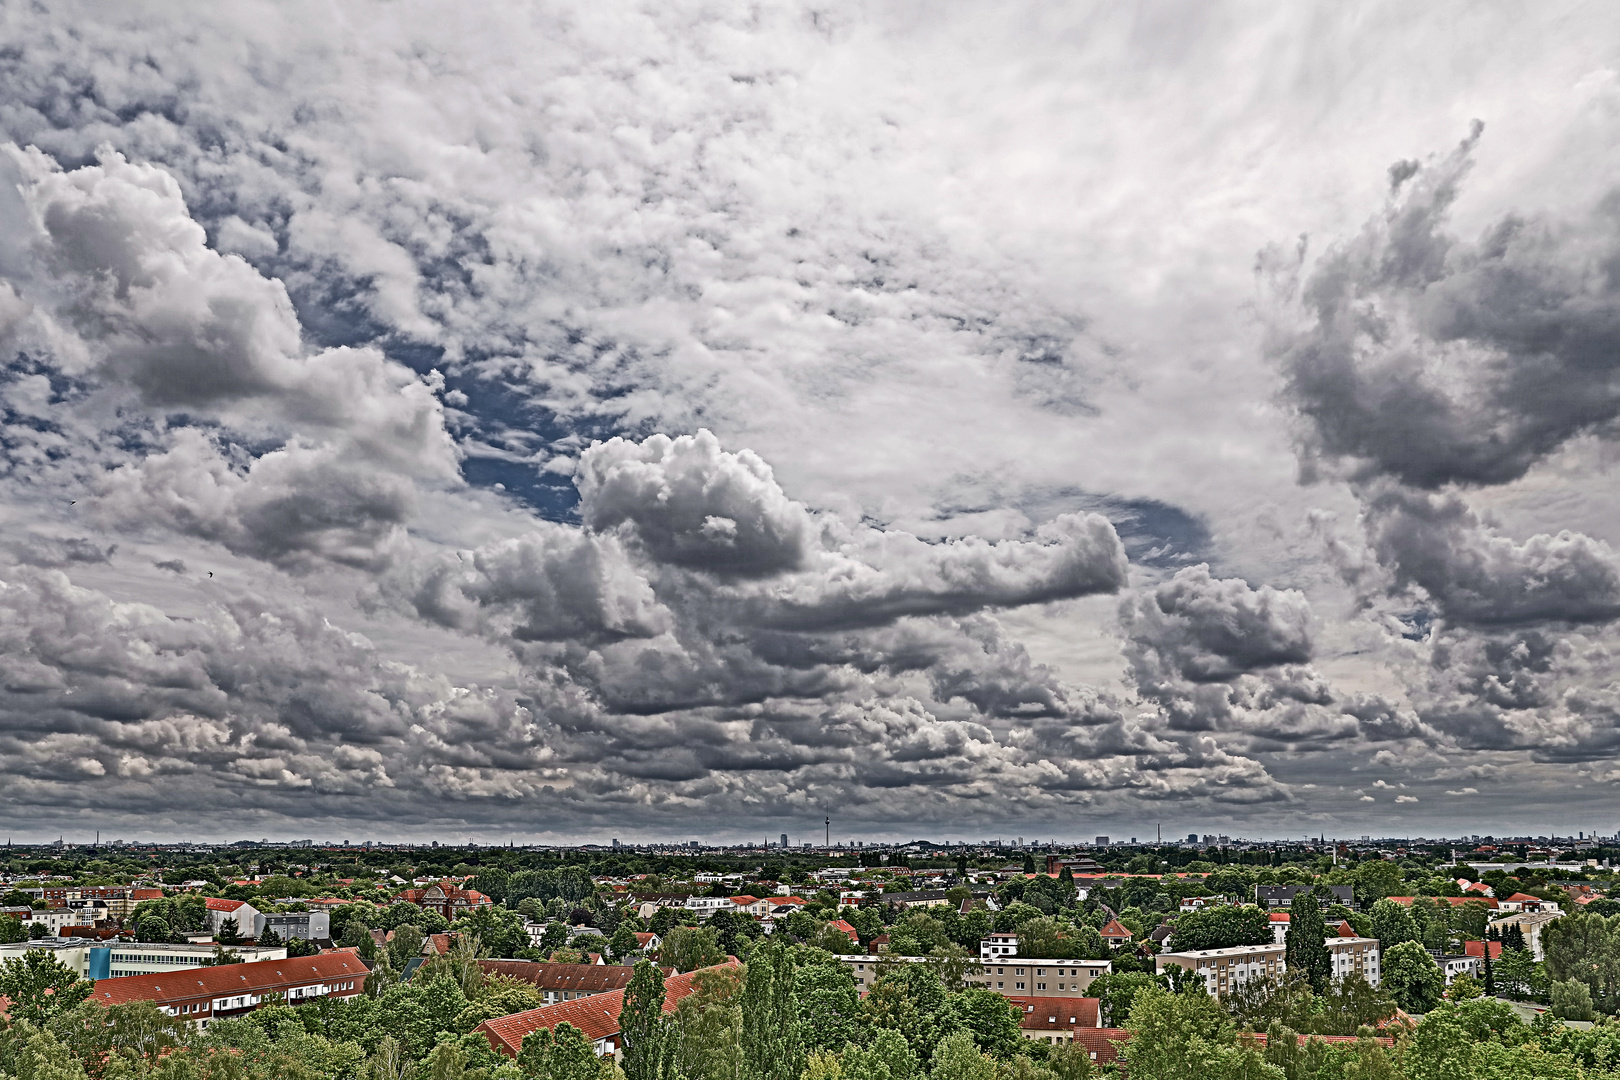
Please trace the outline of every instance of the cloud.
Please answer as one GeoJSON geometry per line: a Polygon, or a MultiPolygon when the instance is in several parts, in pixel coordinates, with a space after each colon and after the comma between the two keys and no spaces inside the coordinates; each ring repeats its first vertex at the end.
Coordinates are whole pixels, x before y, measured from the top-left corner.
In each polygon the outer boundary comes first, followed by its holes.
{"type": "Polygon", "coordinates": [[[1620,292],[1610,268],[1620,248],[1620,216],[1608,202],[1580,223],[1508,215],[1486,227],[1476,241],[1464,241],[1444,231],[1471,168],[1483,125],[1476,124],[1459,147],[1418,167],[1402,162],[1386,205],[1354,238],[1330,248],[1317,262],[1299,293],[1308,322],[1275,342],[1290,398],[1305,420],[1301,451],[1307,465],[1344,462],[1354,477],[1387,476],[1419,489],[1511,482],[1578,434],[1611,435],[1620,410],[1620,292]]]}
{"type": "Polygon", "coordinates": [[[1397,795],[1394,801],[1398,804],[1409,804],[1416,803],[1420,801],[1417,797],[1405,795],[1397,795]]]}
{"type": "Polygon", "coordinates": [[[1454,790],[1448,789],[1445,793],[1450,796],[1462,796],[1479,795],[1479,789],[1472,787],[1465,787],[1465,788],[1454,790]]]}

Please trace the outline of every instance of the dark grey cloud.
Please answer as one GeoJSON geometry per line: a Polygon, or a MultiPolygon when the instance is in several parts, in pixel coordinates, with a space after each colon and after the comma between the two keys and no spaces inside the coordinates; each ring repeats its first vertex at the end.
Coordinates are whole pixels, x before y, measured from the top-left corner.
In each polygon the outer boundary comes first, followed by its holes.
{"type": "Polygon", "coordinates": [[[1581,221],[1509,215],[1490,225],[1473,241],[1449,234],[1446,222],[1471,168],[1481,125],[1450,154],[1393,170],[1390,202],[1355,238],[1333,246],[1317,261],[1299,292],[1308,325],[1276,340],[1289,398],[1306,420],[1301,451],[1306,464],[1343,462],[1354,477],[1389,476],[1417,488],[1503,483],[1517,478],[1578,434],[1613,435],[1620,402],[1620,202],[1610,199],[1581,221]]]}

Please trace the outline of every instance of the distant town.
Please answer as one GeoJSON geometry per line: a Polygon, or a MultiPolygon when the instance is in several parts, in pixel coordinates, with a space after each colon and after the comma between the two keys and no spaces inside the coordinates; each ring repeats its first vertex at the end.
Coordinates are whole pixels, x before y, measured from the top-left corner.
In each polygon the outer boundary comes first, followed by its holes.
{"type": "Polygon", "coordinates": [[[760,1067],[787,1054],[791,1080],[812,1066],[882,1051],[919,1075],[951,1055],[1070,1078],[1145,1061],[1163,1018],[1198,1014],[1230,1033],[1233,1052],[1286,1068],[1297,1055],[1362,1055],[1409,1063],[1424,1025],[1442,1016],[1538,1033],[1537,1054],[1616,1032],[1603,1018],[1619,1008],[1620,893],[1614,899],[1616,837],[1545,836],[1256,841],[1201,834],[1152,844],[1098,836],[1088,845],[999,840],[971,844],[830,842],[830,822],[819,842],[607,844],[566,847],[245,840],[228,843],[8,845],[0,854],[0,1000],[12,1032],[151,1022],[166,1032],[167,1057],[229,1053],[324,1055],[333,1077],[375,1075],[380,1057],[437,1075],[569,1076],[567,1060],[640,1080],[652,1041],[698,1076],[719,1049],[760,1067]],[[746,1010],[775,1009],[768,1039],[746,1010]]]}

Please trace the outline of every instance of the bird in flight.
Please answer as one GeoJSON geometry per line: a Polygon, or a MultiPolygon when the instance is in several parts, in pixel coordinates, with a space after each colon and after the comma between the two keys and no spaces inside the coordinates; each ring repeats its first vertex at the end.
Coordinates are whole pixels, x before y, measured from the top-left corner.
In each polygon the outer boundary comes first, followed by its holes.
{"type": "Polygon", "coordinates": [[[212,571],[208,571],[207,576],[211,579],[214,575],[212,571]]]}

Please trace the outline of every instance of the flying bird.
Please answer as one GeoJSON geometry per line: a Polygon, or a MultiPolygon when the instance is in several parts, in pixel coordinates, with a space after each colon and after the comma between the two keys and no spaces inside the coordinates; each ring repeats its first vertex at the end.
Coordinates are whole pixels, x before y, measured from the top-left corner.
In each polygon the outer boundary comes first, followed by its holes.
{"type": "Polygon", "coordinates": [[[212,571],[208,571],[207,576],[211,579],[214,575],[212,571]]]}

